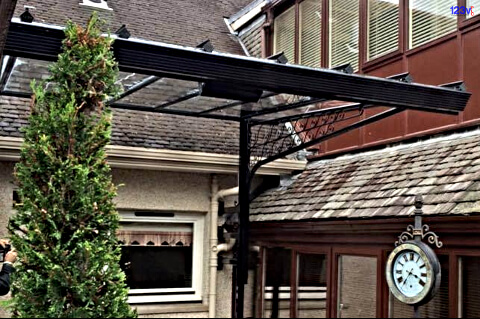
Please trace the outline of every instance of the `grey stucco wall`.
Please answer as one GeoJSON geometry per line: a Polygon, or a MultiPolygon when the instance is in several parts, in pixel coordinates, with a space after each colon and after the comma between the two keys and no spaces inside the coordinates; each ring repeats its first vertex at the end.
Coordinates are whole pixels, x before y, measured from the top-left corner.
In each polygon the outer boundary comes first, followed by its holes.
{"type": "MultiPolygon", "coordinates": [[[[184,173],[148,170],[118,169],[112,169],[114,184],[123,184],[118,189],[118,194],[116,201],[118,209],[153,210],[167,210],[195,212],[205,215],[205,228],[203,246],[204,250],[203,259],[203,285],[202,304],[194,306],[190,311],[184,312],[187,307],[183,304],[177,305],[148,305],[148,313],[142,313],[140,317],[154,317],[175,318],[182,317],[197,318],[208,317],[209,269],[208,264],[209,250],[211,182],[212,176],[208,174],[184,173]]],[[[6,162],[0,162],[0,237],[8,236],[6,226],[10,215],[14,213],[12,206],[14,185],[13,180],[13,173],[14,163],[6,162]]],[[[232,269],[230,265],[226,265],[223,271],[219,271],[217,279],[217,317],[230,317],[231,305],[231,283],[232,269]]],[[[217,175],[220,190],[237,186],[237,175],[217,175]]],[[[253,273],[250,273],[250,285],[246,290],[245,316],[250,316],[252,307],[253,279],[253,273]]],[[[226,203],[227,207],[233,205],[237,198],[230,198],[226,203]]],[[[0,317],[9,317],[7,313],[0,308],[0,317]]],[[[9,299],[7,296],[0,299],[9,299]]]]}

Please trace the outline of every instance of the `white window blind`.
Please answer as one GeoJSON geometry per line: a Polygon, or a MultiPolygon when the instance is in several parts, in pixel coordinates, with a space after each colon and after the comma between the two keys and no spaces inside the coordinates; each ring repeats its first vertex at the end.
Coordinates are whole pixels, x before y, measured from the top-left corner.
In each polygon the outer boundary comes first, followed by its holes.
{"type": "Polygon", "coordinates": [[[467,0],[466,3],[467,4],[466,7],[469,8],[474,7],[472,11],[475,13],[473,14],[467,14],[466,16],[467,20],[469,18],[471,18],[476,15],[478,10],[480,10],[480,0],[467,0]]]}
{"type": "Polygon", "coordinates": [[[292,7],[287,10],[275,18],[274,23],[274,52],[278,53],[283,51],[286,57],[290,63],[294,63],[295,51],[295,7],[292,7]]]}
{"type": "Polygon", "coordinates": [[[313,67],[320,67],[321,63],[321,41],[322,39],[321,34],[322,0],[305,0],[299,4],[300,28],[300,34],[299,39],[300,43],[299,48],[300,53],[299,62],[300,64],[313,67]]]}
{"type": "Polygon", "coordinates": [[[358,69],[359,53],[359,0],[337,0],[331,1],[330,10],[330,64],[332,67],[348,63],[351,63],[352,67],[356,70],[358,69]]]}
{"type": "Polygon", "coordinates": [[[398,49],[399,39],[399,0],[368,0],[368,59],[371,60],[396,50],[398,49]]]}
{"type": "Polygon", "coordinates": [[[414,48],[433,40],[441,37],[456,30],[457,26],[457,16],[451,14],[451,7],[457,5],[457,0],[410,0],[410,48],[414,48]]]}

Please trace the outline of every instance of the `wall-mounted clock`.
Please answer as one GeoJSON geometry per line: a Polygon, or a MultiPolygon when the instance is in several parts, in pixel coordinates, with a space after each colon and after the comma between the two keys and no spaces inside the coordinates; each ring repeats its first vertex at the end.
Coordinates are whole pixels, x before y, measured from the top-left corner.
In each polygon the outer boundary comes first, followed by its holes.
{"type": "Polygon", "coordinates": [[[441,270],[439,261],[435,253],[429,246],[422,242],[412,240],[404,243],[396,247],[389,256],[386,267],[386,276],[388,285],[390,290],[397,299],[404,303],[417,306],[426,303],[431,300],[439,289],[441,278],[441,270]]]}

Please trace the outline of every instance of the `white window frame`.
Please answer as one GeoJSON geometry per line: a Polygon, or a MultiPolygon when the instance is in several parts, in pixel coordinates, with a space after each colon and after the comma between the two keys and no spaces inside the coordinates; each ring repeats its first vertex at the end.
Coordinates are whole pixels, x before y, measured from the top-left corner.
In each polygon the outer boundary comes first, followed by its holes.
{"type": "Polygon", "coordinates": [[[175,217],[157,217],[153,216],[143,217],[135,216],[135,212],[131,211],[120,211],[120,222],[164,223],[180,224],[193,224],[193,246],[192,269],[192,288],[144,289],[129,289],[128,303],[140,304],[141,303],[166,302],[191,301],[202,301],[203,277],[203,259],[204,253],[203,249],[204,243],[204,223],[205,215],[200,213],[185,213],[181,212],[175,213],[175,217]],[[159,295],[143,295],[143,294],[159,293],[159,295]]]}
{"type": "Polygon", "coordinates": [[[105,10],[111,11],[114,9],[111,9],[108,5],[106,0],[100,0],[100,3],[98,3],[88,0],[82,0],[82,2],[78,5],[91,7],[93,8],[105,10]]]}

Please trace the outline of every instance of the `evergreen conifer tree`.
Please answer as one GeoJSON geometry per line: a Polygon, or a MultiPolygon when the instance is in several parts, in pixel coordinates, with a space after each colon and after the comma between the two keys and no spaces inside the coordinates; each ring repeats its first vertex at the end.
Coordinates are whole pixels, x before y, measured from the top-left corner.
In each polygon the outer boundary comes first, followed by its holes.
{"type": "Polygon", "coordinates": [[[101,35],[98,19],[94,12],[85,29],[69,22],[65,30],[66,38],[63,42],[63,51],[56,62],[50,68],[50,77],[42,83],[32,83],[33,93],[29,123],[25,130],[20,162],[16,165],[15,174],[23,204],[9,222],[12,244],[18,252],[19,264],[14,275],[12,288],[14,317],[72,317],[93,318],[133,317],[137,314],[132,311],[126,301],[128,292],[125,282],[125,276],[119,266],[120,252],[116,232],[119,226],[119,217],[112,199],[116,196],[116,189],[112,182],[110,168],[106,161],[105,146],[109,143],[111,134],[111,113],[105,104],[106,99],[120,93],[116,82],[118,68],[111,50],[112,39],[101,35]]]}

